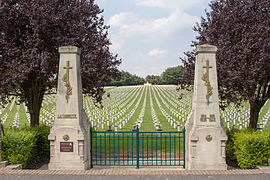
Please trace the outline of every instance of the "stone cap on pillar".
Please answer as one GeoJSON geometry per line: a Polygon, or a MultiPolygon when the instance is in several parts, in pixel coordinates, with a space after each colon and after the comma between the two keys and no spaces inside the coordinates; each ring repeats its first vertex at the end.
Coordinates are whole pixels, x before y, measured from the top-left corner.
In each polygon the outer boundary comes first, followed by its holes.
{"type": "Polygon", "coordinates": [[[204,45],[200,45],[196,48],[195,53],[196,56],[198,53],[216,53],[217,49],[217,47],[212,45],[206,44],[202,44],[204,45]]]}
{"type": "Polygon", "coordinates": [[[72,53],[75,54],[73,53],[80,55],[81,53],[81,49],[75,46],[61,46],[63,47],[59,47],[58,51],[60,52],[58,53],[65,53],[63,54],[72,53]]]}

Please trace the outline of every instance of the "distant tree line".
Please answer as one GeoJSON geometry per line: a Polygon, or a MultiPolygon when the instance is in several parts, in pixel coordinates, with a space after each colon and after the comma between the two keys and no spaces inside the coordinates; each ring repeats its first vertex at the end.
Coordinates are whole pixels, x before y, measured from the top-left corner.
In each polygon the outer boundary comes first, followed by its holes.
{"type": "Polygon", "coordinates": [[[183,79],[183,76],[185,72],[185,68],[182,66],[177,66],[175,67],[171,67],[166,69],[161,75],[161,76],[152,75],[148,75],[146,78],[146,81],[152,84],[172,84],[176,85],[180,83],[178,82],[183,79]]]}
{"type": "Polygon", "coordinates": [[[136,85],[140,85],[145,83],[145,79],[136,75],[132,75],[131,73],[124,71],[120,71],[120,77],[116,78],[113,78],[110,83],[109,85],[112,86],[121,86],[136,85]]]}
{"type": "Polygon", "coordinates": [[[148,82],[152,84],[160,85],[165,84],[175,84],[175,85],[179,84],[179,81],[183,79],[183,76],[186,70],[185,69],[183,66],[177,66],[175,67],[171,67],[166,69],[160,76],[158,75],[147,75],[145,79],[136,75],[133,75],[128,72],[124,71],[120,71],[120,77],[112,79],[109,85],[114,86],[121,86],[136,85],[140,85],[145,83],[148,82]]]}

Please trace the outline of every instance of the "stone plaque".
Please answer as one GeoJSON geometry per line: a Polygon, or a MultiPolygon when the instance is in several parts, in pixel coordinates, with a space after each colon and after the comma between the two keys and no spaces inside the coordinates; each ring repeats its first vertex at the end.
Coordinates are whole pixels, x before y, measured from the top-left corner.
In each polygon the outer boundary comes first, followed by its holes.
{"type": "Polygon", "coordinates": [[[60,142],[60,152],[73,152],[73,142],[60,142]]]}
{"type": "Polygon", "coordinates": [[[201,122],[208,122],[206,121],[212,122],[216,122],[216,119],[214,114],[210,114],[210,117],[207,117],[206,114],[201,114],[200,121],[201,122]]]}
{"type": "Polygon", "coordinates": [[[77,117],[77,115],[75,114],[60,114],[56,117],[58,117],[58,119],[76,119],[77,117]]]}

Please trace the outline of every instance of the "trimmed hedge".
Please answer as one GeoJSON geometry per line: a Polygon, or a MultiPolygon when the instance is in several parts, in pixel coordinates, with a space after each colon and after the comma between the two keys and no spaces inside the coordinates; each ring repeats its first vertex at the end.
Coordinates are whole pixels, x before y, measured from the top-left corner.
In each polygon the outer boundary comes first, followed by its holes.
{"type": "MultiPolygon", "coordinates": [[[[34,168],[38,164],[43,161],[48,161],[50,152],[49,151],[49,145],[48,136],[50,131],[50,127],[42,125],[32,128],[29,127],[20,129],[5,129],[5,135],[2,140],[2,156],[3,160],[7,160],[11,164],[22,164],[23,168],[34,168]]],[[[245,169],[255,168],[258,166],[268,165],[268,159],[270,159],[270,133],[258,131],[248,130],[230,130],[232,131],[227,131],[228,139],[226,147],[226,160],[228,165],[245,169]]]]}
{"type": "Polygon", "coordinates": [[[50,131],[50,127],[42,125],[32,128],[30,127],[18,129],[5,129],[5,135],[2,140],[2,156],[3,160],[7,160],[11,164],[22,164],[22,168],[34,168],[37,164],[41,162],[49,159],[49,145],[48,136],[50,131]]]}
{"type": "Polygon", "coordinates": [[[230,165],[234,166],[236,165],[243,169],[252,169],[257,167],[258,166],[263,166],[268,165],[268,159],[270,159],[270,134],[265,132],[249,130],[233,130],[229,132],[227,132],[228,137],[226,155],[227,164],[230,165]]]}

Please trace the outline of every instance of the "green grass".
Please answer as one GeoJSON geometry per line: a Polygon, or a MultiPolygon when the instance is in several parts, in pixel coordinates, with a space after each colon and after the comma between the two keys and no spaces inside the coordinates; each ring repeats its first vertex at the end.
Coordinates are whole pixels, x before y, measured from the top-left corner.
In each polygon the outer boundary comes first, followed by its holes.
{"type": "Polygon", "coordinates": [[[19,114],[19,119],[20,117],[19,121],[20,127],[25,127],[29,126],[29,122],[28,122],[24,106],[23,105],[23,104],[20,105],[19,114]]]}
{"type": "MultiPolygon", "coordinates": [[[[125,131],[127,130],[128,131],[132,129],[134,129],[134,127],[133,127],[136,123],[137,119],[138,119],[143,106],[145,94],[146,92],[145,88],[141,93],[142,95],[141,101],[139,103],[138,107],[135,111],[133,115],[127,123],[122,130],[125,131]]],[[[139,99],[136,102],[135,100],[135,104],[137,103],[139,99]]]]}
{"type": "MultiPolygon", "coordinates": [[[[182,127],[186,123],[181,121],[186,119],[191,109],[191,100],[192,92],[188,92],[180,101],[178,97],[179,92],[176,91],[176,86],[130,86],[128,87],[111,87],[105,88],[104,101],[103,99],[104,108],[95,107],[92,98],[84,95],[84,102],[85,108],[90,107],[86,111],[86,113],[97,121],[94,115],[102,117],[102,115],[111,120],[110,115],[114,116],[123,110],[123,114],[113,122],[110,121],[109,125],[113,126],[130,113],[135,107],[138,102],[138,106],[126,124],[122,129],[124,131],[128,131],[134,128],[134,126],[142,110],[144,101],[146,94],[146,106],[140,131],[155,131],[150,104],[150,91],[152,95],[152,102],[155,113],[162,126],[161,128],[166,131],[170,131],[175,130],[164,116],[161,111],[162,107],[170,117],[181,123],[182,127]],[[177,117],[174,112],[181,114],[181,118],[177,117]],[[110,92],[110,97],[107,97],[107,92],[110,92]],[[108,114],[104,113],[107,108],[108,114]],[[168,107],[162,102],[164,101],[168,106],[168,107]],[[161,108],[159,107],[157,101],[160,104],[161,108]],[[174,108],[172,104],[176,105],[174,108]]],[[[53,121],[54,117],[56,102],[56,94],[46,95],[43,102],[41,113],[49,121],[53,121]],[[51,117],[46,115],[42,112],[45,110],[50,113],[51,117]]],[[[9,109],[13,100],[12,99],[0,116],[1,119],[7,112],[8,118],[4,124],[5,127],[11,127],[18,109],[16,103],[10,112],[9,109]]],[[[20,121],[19,122],[21,127],[29,125],[23,105],[20,105],[19,112],[20,121]]],[[[259,121],[262,119],[270,108],[270,100],[263,107],[259,117],[259,121]]],[[[249,102],[243,102],[243,106],[247,112],[249,108],[249,102]]],[[[99,126],[98,130],[105,130],[109,129],[105,121],[104,129],[101,129],[101,124],[98,124],[99,126]]],[[[233,112],[237,117],[240,113],[238,111],[239,107],[237,107],[233,112]]],[[[270,131],[270,122],[265,126],[265,131],[270,131]]],[[[227,109],[234,107],[231,104],[227,109]]],[[[241,117],[241,122],[245,119],[241,117]]],[[[225,121],[224,126],[228,125],[225,121]]],[[[220,115],[223,116],[223,111],[220,115]]],[[[230,125],[232,128],[232,123],[230,125]]]]}
{"type": "MultiPolygon", "coordinates": [[[[152,95],[153,99],[153,103],[154,109],[156,113],[157,117],[159,120],[162,126],[161,128],[164,129],[168,131],[173,131],[177,130],[175,129],[170,125],[162,113],[160,108],[159,108],[157,103],[156,100],[153,95],[152,95]]],[[[151,87],[152,94],[155,94],[154,93],[154,91],[151,87]]],[[[161,105],[162,102],[159,101],[161,105]]]]}
{"type": "Polygon", "coordinates": [[[140,131],[155,131],[155,129],[152,118],[150,103],[150,94],[149,96],[150,87],[148,87],[146,88],[147,94],[146,104],[145,111],[143,119],[143,123],[142,121],[140,131]]]}
{"type": "Polygon", "coordinates": [[[154,132],[150,133],[138,132],[138,140],[136,131],[132,132],[93,132],[93,142],[92,146],[93,150],[93,161],[100,165],[108,164],[125,165],[135,165],[137,156],[137,147],[138,150],[140,161],[144,161],[146,166],[148,162],[149,165],[154,164],[154,162],[161,158],[165,161],[168,161],[167,166],[170,161],[176,161],[180,162],[180,159],[183,159],[183,148],[184,146],[183,133],[169,133],[161,132],[163,133],[154,132]]]}

